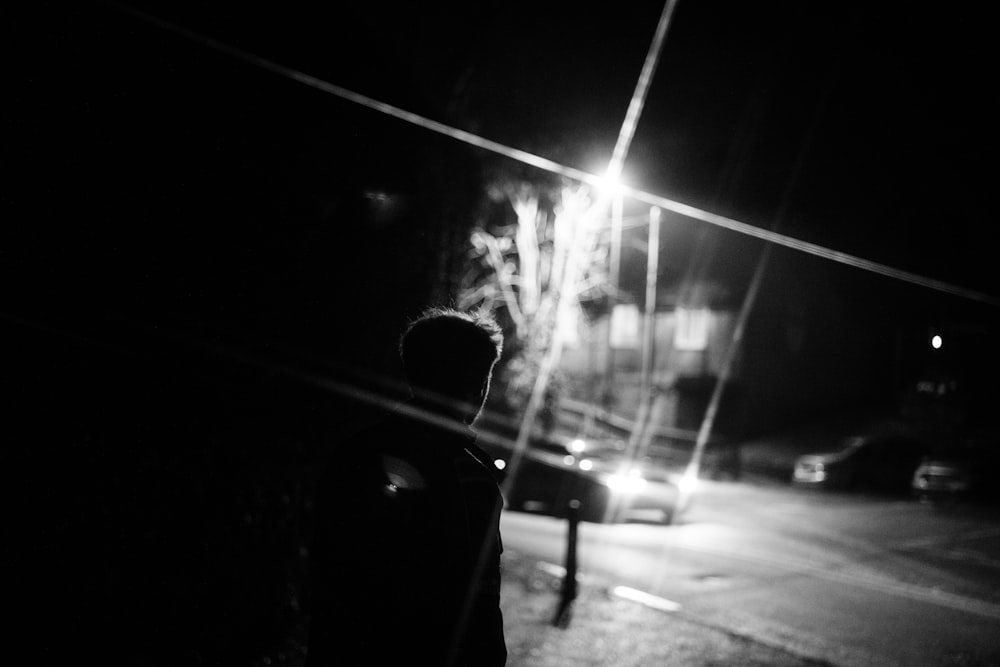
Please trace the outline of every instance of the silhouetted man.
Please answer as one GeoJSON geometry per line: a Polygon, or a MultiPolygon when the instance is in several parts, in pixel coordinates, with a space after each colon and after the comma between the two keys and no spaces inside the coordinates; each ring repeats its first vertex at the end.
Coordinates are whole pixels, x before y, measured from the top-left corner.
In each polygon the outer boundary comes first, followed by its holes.
{"type": "Polygon", "coordinates": [[[488,667],[507,663],[499,603],[500,555],[499,518],[502,502],[491,459],[477,447],[471,426],[482,410],[502,344],[502,333],[489,316],[466,314],[446,309],[432,309],[411,324],[400,339],[400,355],[413,398],[343,449],[321,481],[318,504],[318,533],[313,556],[316,576],[309,641],[309,667],[332,665],[434,665],[488,667]]]}

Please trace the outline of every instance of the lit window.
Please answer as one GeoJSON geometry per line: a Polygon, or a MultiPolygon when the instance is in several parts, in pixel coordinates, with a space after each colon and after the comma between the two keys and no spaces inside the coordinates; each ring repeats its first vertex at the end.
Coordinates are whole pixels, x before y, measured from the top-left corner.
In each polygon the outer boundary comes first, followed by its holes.
{"type": "Polygon", "coordinates": [[[612,311],[610,324],[611,328],[610,337],[612,347],[620,349],[634,349],[639,347],[639,327],[640,317],[638,307],[633,304],[616,304],[612,311]]]}
{"type": "Polygon", "coordinates": [[[698,309],[676,308],[676,324],[674,340],[675,349],[681,350],[698,351],[706,349],[708,341],[709,310],[704,308],[698,309]]]}

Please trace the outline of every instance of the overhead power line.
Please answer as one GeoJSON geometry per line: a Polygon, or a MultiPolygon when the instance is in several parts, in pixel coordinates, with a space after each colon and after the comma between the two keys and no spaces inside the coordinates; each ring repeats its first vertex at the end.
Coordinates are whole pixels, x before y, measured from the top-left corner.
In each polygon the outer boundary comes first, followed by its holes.
{"type": "MultiPolygon", "coordinates": [[[[150,14],[111,1],[109,5],[136,18],[252,65],[320,91],[465,143],[567,178],[599,187],[606,183],[605,177],[574,168],[408,111],[270,60],[150,14]]],[[[676,201],[672,199],[619,184],[623,194],[643,203],[662,208],[699,221],[842,264],[966,299],[1000,307],[1000,297],[900,269],[762,228],[676,201]]],[[[655,39],[662,39],[674,2],[667,2],[655,39]]],[[[650,77],[656,62],[647,63],[644,73],[648,70],[650,77]]],[[[639,83],[643,93],[648,83],[639,83]]]]}

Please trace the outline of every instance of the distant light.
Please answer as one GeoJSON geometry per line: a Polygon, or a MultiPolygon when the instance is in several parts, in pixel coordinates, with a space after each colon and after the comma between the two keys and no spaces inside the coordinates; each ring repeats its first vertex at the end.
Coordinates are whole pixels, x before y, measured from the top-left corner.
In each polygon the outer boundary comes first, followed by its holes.
{"type": "Polygon", "coordinates": [[[932,348],[936,349],[940,349],[943,344],[943,338],[939,335],[933,335],[931,339],[931,344],[932,348]]]}
{"type": "Polygon", "coordinates": [[[586,447],[586,443],[581,439],[575,439],[569,443],[569,450],[575,453],[580,453],[584,451],[586,447]]]}
{"type": "Polygon", "coordinates": [[[564,464],[568,466],[572,466],[575,462],[575,457],[571,455],[566,455],[563,459],[564,464]]]}
{"type": "Polygon", "coordinates": [[[495,467],[499,470],[504,470],[506,467],[506,461],[498,458],[499,459],[495,459],[494,463],[495,467]]]}
{"type": "Polygon", "coordinates": [[[587,471],[591,470],[593,467],[593,462],[589,459],[584,459],[580,461],[579,466],[582,470],[587,471]]]}

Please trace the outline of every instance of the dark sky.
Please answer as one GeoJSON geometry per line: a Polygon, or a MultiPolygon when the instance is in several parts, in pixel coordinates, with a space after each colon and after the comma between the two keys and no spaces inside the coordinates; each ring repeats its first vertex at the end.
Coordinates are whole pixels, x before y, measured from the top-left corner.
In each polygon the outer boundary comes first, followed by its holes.
{"type": "MultiPolygon", "coordinates": [[[[346,192],[382,188],[417,194],[416,218],[460,216],[434,208],[436,191],[475,200],[469,152],[453,141],[304,87],[164,30],[109,3],[82,3],[70,8],[42,3],[23,20],[10,124],[14,161],[22,163],[12,198],[23,219],[20,278],[47,295],[76,294],[131,312],[195,312],[203,321],[252,320],[266,331],[311,326],[308,304],[328,303],[331,284],[347,295],[360,274],[377,298],[398,291],[398,274],[370,267],[414,265],[419,243],[441,238],[343,224],[346,192]]],[[[767,228],[784,208],[781,232],[922,275],[998,294],[989,233],[997,219],[990,203],[997,110],[989,92],[996,75],[986,10],[971,2],[942,4],[934,13],[911,3],[832,4],[679,0],[624,172],[633,186],[767,228]],[[804,168],[792,177],[799,155],[804,168]]],[[[563,2],[299,3],[266,5],[140,2],[123,3],[201,34],[394,105],[584,170],[604,170],[662,8],[658,1],[599,5],[563,2]]],[[[746,254],[733,232],[715,232],[719,254],[746,254]]],[[[920,301],[926,289],[907,291],[920,301]]]]}

